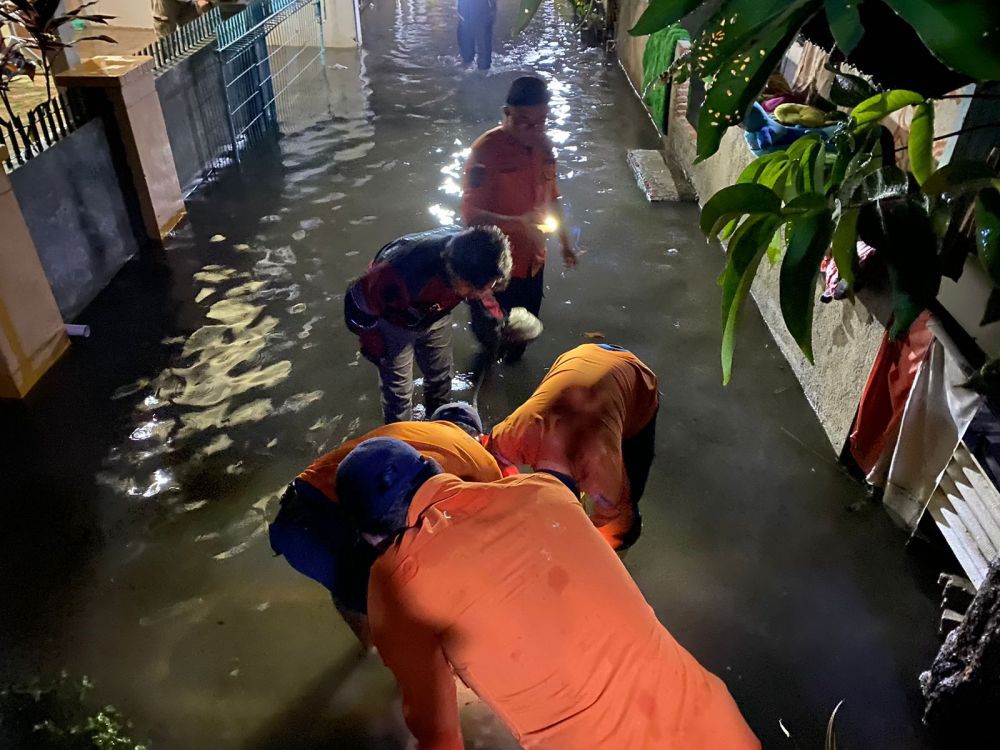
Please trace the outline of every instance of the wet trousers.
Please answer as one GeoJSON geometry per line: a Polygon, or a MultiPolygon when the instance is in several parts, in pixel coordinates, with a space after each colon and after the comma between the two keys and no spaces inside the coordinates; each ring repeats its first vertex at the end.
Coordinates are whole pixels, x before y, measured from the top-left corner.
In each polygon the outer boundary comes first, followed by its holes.
{"type": "Polygon", "coordinates": [[[621,538],[621,550],[627,549],[637,541],[641,533],[642,521],[639,509],[639,501],[644,493],[651,465],[655,455],[655,435],[657,412],[647,425],[635,435],[622,441],[622,452],[625,471],[629,481],[631,506],[630,521],[627,529],[621,538]]]}
{"type": "Polygon", "coordinates": [[[491,68],[492,56],[493,32],[496,13],[495,8],[490,6],[487,0],[465,0],[459,3],[458,44],[462,61],[468,66],[478,54],[477,65],[480,70],[487,70],[491,68]]]}
{"type": "Polygon", "coordinates": [[[383,350],[380,357],[374,361],[378,369],[384,420],[386,424],[410,420],[412,416],[412,402],[414,385],[413,366],[415,360],[424,376],[423,393],[427,417],[438,407],[449,401],[453,371],[451,316],[447,315],[424,331],[413,331],[401,328],[380,320],[378,326],[383,342],[383,350]]]}

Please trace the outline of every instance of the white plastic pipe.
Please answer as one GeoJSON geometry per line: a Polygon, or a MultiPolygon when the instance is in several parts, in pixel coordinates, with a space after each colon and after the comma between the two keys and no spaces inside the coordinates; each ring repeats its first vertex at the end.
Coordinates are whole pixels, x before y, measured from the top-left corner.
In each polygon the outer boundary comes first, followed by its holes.
{"type": "Polygon", "coordinates": [[[65,329],[68,336],[75,337],[81,337],[86,338],[90,336],[91,332],[90,327],[86,325],[70,324],[65,324],[65,329]]]}

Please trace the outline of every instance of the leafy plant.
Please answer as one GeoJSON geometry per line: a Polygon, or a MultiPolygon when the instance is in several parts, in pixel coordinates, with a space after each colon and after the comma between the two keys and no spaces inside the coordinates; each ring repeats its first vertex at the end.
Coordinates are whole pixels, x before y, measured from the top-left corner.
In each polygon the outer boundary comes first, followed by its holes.
{"type": "MultiPolygon", "coordinates": [[[[957,278],[969,248],[956,239],[956,226],[964,221],[970,201],[974,202],[978,257],[994,283],[1000,287],[1000,174],[983,163],[953,163],[935,170],[932,153],[934,104],[913,91],[881,91],[857,103],[829,146],[816,134],[805,135],[786,149],[759,157],[744,170],[736,184],[722,189],[706,202],[701,215],[701,228],[708,237],[728,238],[727,262],[720,279],[723,295],[722,367],[724,383],[731,378],[736,322],[762,258],[773,244],[786,245],[779,276],[779,300],[784,323],[806,358],[812,363],[812,319],[820,264],[829,250],[843,279],[853,292],[857,260],[855,247],[859,237],[878,249],[888,273],[893,305],[892,336],[900,336],[935,299],[944,273],[957,278]],[[915,124],[909,135],[910,173],[896,166],[894,142],[880,121],[892,112],[912,106],[915,124]]],[[[841,101],[869,92],[857,82],[844,81],[835,97],[841,101]]]]}
{"type": "Polygon", "coordinates": [[[88,14],[83,11],[97,4],[97,0],[86,2],[73,10],[64,13],[60,12],[61,0],[0,0],[0,21],[6,21],[24,28],[30,38],[29,45],[38,51],[41,57],[46,85],[47,98],[51,100],[53,96],[51,81],[51,58],[60,51],[67,48],[80,41],[90,40],[114,43],[114,39],[105,35],[98,35],[79,38],[72,43],[63,41],[60,34],[62,27],[75,21],[105,25],[115,17],[101,14],[88,14]]]}
{"type": "MultiPolygon", "coordinates": [[[[697,161],[705,160],[717,152],[725,130],[741,122],[744,114],[763,89],[772,71],[807,24],[825,23],[840,52],[849,56],[866,35],[858,8],[864,3],[883,2],[914,30],[930,52],[951,69],[979,81],[1000,79],[1000,53],[996,44],[1000,31],[1000,4],[992,0],[756,0],[724,0],[692,42],[690,54],[668,74],[700,76],[709,82],[697,129],[697,161]]],[[[651,34],[680,20],[699,7],[716,4],[707,0],[653,0],[629,33],[638,36],[651,34]]],[[[531,0],[524,0],[522,11],[532,5],[531,0]]]]}
{"type": "Polygon", "coordinates": [[[36,750],[148,750],[148,744],[138,742],[131,737],[131,725],[114,706],[93,707],[88,695],[93,688],[92,683],[85,677],[76,682],[63,673],[56,681],[45,683],[36,680],[26,685],[10,686],[0,689],[0,746],[16,748],[32,748],[36,750]]]}

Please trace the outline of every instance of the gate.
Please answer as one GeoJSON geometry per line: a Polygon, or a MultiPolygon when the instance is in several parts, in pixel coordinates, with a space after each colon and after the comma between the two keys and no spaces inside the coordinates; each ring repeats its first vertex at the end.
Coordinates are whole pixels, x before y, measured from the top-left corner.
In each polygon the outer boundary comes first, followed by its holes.
{"type": "Polygon", "coordinates": [[[325,68],[321,0],[258,0],[250,3],[245,10],[221,23],[217,31],[217,46],[231,141],[233,158],[238,162],[242,150],[262,134],[280,125],[280,113],[286,100],[294,97],[294,86],[304,75],[325,68]]]}

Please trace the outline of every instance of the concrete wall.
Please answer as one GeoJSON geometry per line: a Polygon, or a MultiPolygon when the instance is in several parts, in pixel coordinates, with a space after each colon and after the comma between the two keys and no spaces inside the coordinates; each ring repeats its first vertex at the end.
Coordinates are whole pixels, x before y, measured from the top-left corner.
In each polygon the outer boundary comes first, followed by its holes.
{"type": "Polygon", "coordinates": [[[156,88],[160,101],[182,192],[187,195],[197,186],[211,169],[215,161],[231,144],[220,74],[218,57],[210,44],[173,66],[156,79],[156,88]]]}
{"type": "MultiPolygon", "coordinates": [[[[813,329],[815,366],[809,364],[785,328],[780,309],[778,288],[779,266],[772,267],[765,259],[752,286],[752,294],[775,340],[801,383],[804,393],[816,412],[834,451],[839,453],[845,444],[866,379],[884,333],[883,327],[863,305],[844,302],[818,303],[818,287],[813,329]]],[[[672,87],[668,133],[663,140],[666,154],[686,171],[702,203],[719,190],[734,183],[743,169],[753,159],[738,129],[728,130],[717,155],[695,166],[695,131],[686,118],[687,85],[672,87]]],[[[627,32],[649,4],[646,0],[622,0],[617,49],[622,66],[637,91],[642,83],[642,57],[646,39],[630,37],[627,32]]],[[[738,335],[733,378],[754,377],[741,367],[740,340],[738,335]]]]}
{"type": "Polygon", "coordinates": [[[139,248],[135,208],[124,195],[101,117],[91,121],[12,173],[10,177],[28,228],[63,318],[71,321],[107,285],[118,270],[139,248]]]}
{"type": "Polygon", "coordinates": [[[633,27],[648,6],[648,0],[621,0],[619,11],[619,18],[616,33],[616,49],[620,63],[633,86],[637,91],[641,92],[643,77],[643,70],[642,61],[648,37],[634,37],[628,34],[628,30],[633,27]]]}

